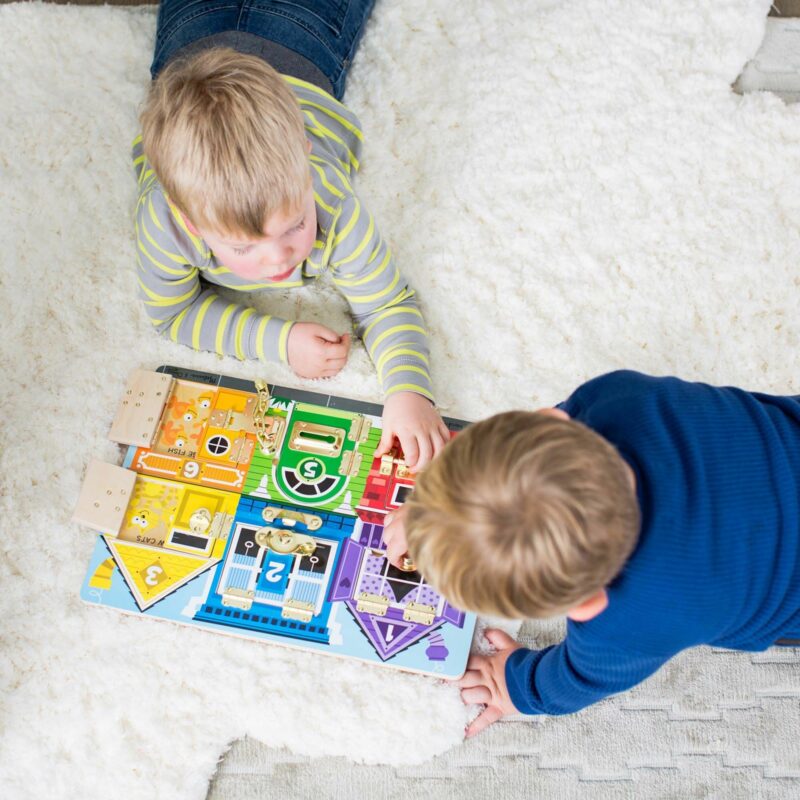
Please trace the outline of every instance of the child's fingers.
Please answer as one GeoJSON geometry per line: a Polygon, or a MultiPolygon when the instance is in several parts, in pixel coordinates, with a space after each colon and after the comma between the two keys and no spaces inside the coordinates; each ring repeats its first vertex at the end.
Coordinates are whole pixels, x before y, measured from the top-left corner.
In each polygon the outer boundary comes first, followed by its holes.
{"type": "Polygon", "coordinates": [[[475,654],[470,656],[467,663],[467,670],[474,670],[479,672],[483,670],[487,657],[475,654]]]}
{"type": "Polygon", "coordinates": [[[335,368],[327,368],[320,371],[319,376],[321,378],[328,378],[336,376],[341,370],[341,367],[337,367],[335,368]]]}
{"type": "Polygon", "coordinates": [[[484,634],[486,638],[497,651],[507,649],[510,647],[514,647],[518,644],[513,638],[504,631],[497,629],[487,629],[484,634]]]}
{"type": "Polygon", "coordinates": [[[470,688],[481,685],[485,685],[484,680],[479,670],[466,670],[464,674],[457,682],[458,686],[463,689],[470,688]]]}
{"type": "Polygon", "coordinates": [[[344,367],[347,361],[347,357],[339,357],[335,358],[327,357],[325,363],[325,368],[330,369],[336,368],[340,369],[344,367]]]}
{"type": "Polygon", "coordinates": [[[403,557],[407,554],[407,543],[404,536],[400,535],[395,535],[387,546],[385,556],[390,563],[397,567],[401,566],[403,557]]]}
{"type": "Polygon", "coordinates": [[[479,733],[501,718],[504,713],[496,706],[489,706],[466,728],[466,737],[469,738],[479,733]]]}
{"type": "Polygon", "coordinates": [[[313,334],[318,338],[325,342],[332,343],[340,343],[343,338],[342,336],[331,329],[318,323],[313,325],[313,334]]]}
{"type": "Polygon", "coordinates": [[[346,360],[349,348],[348,342],[340,341],[342,340],[334,342],[322,340],[326,360],[335,359],[344,359],[346,360]]]}
{"type": "Polygon", "coordinates": [[[424,435],[416,437],[419,453],[417,461],[414,466],[416,470],[421,470],[431,460],[433,453],[433,446],[428,436],[424,435]]]}
{"type": "Polygon", "coordinates": [[[400,526],[396,525],[393,525],[393,521],[388,514],[384,521],[384,527],[382,536],[384,544],[388,547],[397,535],[400,526]]]}
{"type": "Polygon", "coordinates": [[[408,467],[415,469],[419,455],[419,449],[416,437],[412,435],[400,436],[400,443],[403,451],[404,459],[408,467]]]}
{"type": "Polygon", "coordinates": [[[491,691],[484,685],[462,689],[460,694],[463,702],[466,704],[489,704],[492,700],[492,696],[491,691]]]}
{"type": "Polygon", "coordinates": [[[447,443],[448,439],[441,434],[440,430],[437,429],[431,436],[431,439],[433,447],[433,456],[439,455],[437,454],[442,451],[444,447],[447,443]]]}
{"type": "Polygon", "coordinates": [[[379,444],[375,451],[375,456],[380,457],[390,450],[394,441],[394,431],[389,426],[384,426],[382,432],[379,444]]]}

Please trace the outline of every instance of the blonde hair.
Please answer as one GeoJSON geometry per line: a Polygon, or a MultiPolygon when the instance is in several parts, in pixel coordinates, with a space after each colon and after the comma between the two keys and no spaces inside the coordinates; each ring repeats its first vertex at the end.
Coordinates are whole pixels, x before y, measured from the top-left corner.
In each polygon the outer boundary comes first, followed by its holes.
{"type": "Polygon", "coordinates": [[[151,86],[140,116],[144,152],[170,200],[198,227],[222,234],[261,238],[266,221],[275,212],[290,213],[300,208],[311,180],[302,113],[293,92],[279,74],[262,59],[227,48],[211,48],[186,59],[176,59],[165,68],[151,86]]]}
{"type": "Polygon", "coordinates": [[[456,606],[480,613],[512,618],[543,617],[566,612],[602,589],[617,575],[635,545],[640,525],[638,503],[625,463],[612,445],[581,423],[541,413],[515,411],[497,415],[468,427],[417,477],[416,486],[407,503],[406,531],[410,556],[426,579],[456,606]]]}

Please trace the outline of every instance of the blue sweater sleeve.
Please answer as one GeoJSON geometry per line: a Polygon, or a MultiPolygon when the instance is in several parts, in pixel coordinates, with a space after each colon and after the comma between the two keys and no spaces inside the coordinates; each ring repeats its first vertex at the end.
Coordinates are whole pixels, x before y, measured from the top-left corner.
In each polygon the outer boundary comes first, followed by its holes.
{"type": "Polygon", "coordinates": [[[653,655],[619,649],[609,644],[586,640],[570,633],[560,644],[540,650],[519,649],[510,656],[506,664],[505,677],[511,700],[519,711],[526,714],[542,714],[557,715],[573,713],[608,696],[631,688],[658,670],[673,654],[653,655]]]}

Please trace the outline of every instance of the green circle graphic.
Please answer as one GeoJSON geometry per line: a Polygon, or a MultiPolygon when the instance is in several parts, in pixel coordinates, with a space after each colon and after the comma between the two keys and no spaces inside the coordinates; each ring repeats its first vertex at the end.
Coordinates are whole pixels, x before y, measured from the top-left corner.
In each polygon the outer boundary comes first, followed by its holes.
{"type": "Polygon", "coordinates": [[[300,481],[307,484],[317,484],[326,474],[325,464],[319,459],[315,457],[303,458],[296,466],[295,473],[300,481]]]}

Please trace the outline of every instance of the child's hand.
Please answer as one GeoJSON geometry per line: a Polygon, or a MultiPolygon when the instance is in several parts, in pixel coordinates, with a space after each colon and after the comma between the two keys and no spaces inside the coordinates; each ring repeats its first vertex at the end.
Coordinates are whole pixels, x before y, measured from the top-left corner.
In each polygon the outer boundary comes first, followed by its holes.
{"type": "Polygon", "coordinates": [[[485,704],[485,708],[467,728],[465,737],[470,738],[495,722],[505,715],[518,713],[511,700],[507,688],[505,677],[505,665],[510,654],[521,647],[518,643],[502,630],[490,629],[484,633],[497,652],[491,656],[472,655],[467,664],[467,670],[458,683],[461,688],[461,696],[464,704],[485,704]]]}
{"type": "Polygon", "coordinates": [[[407,466],[415,471],[421,470],[444,446],[451,438],[448,430],[432,403],[423,396],[415,392],[403,391],[390,395],[384,405],[382,438],[374,454],[379,457],[391,450],[395,436],[399,439],[407,466]]]}
{"type": "Polygon", "coordinates": [[[287,352],[289,365],[298,376],[304,378],[322,378],[335,376],[346,363],[351,340],[350,334],[340,335],[325,326],[315,323],[295,323],[290,330],[287,343],[287,352]]]}
{"type": "Polygon", "coordinates": [[[407,543],[405,531],[405,505],[402,505],[398,510],[386,515],[383,536],[383,540],[386,545],[385,555],[388,561],[396,567],[401,568],[403,559],[407,552],[407,543]]]}

